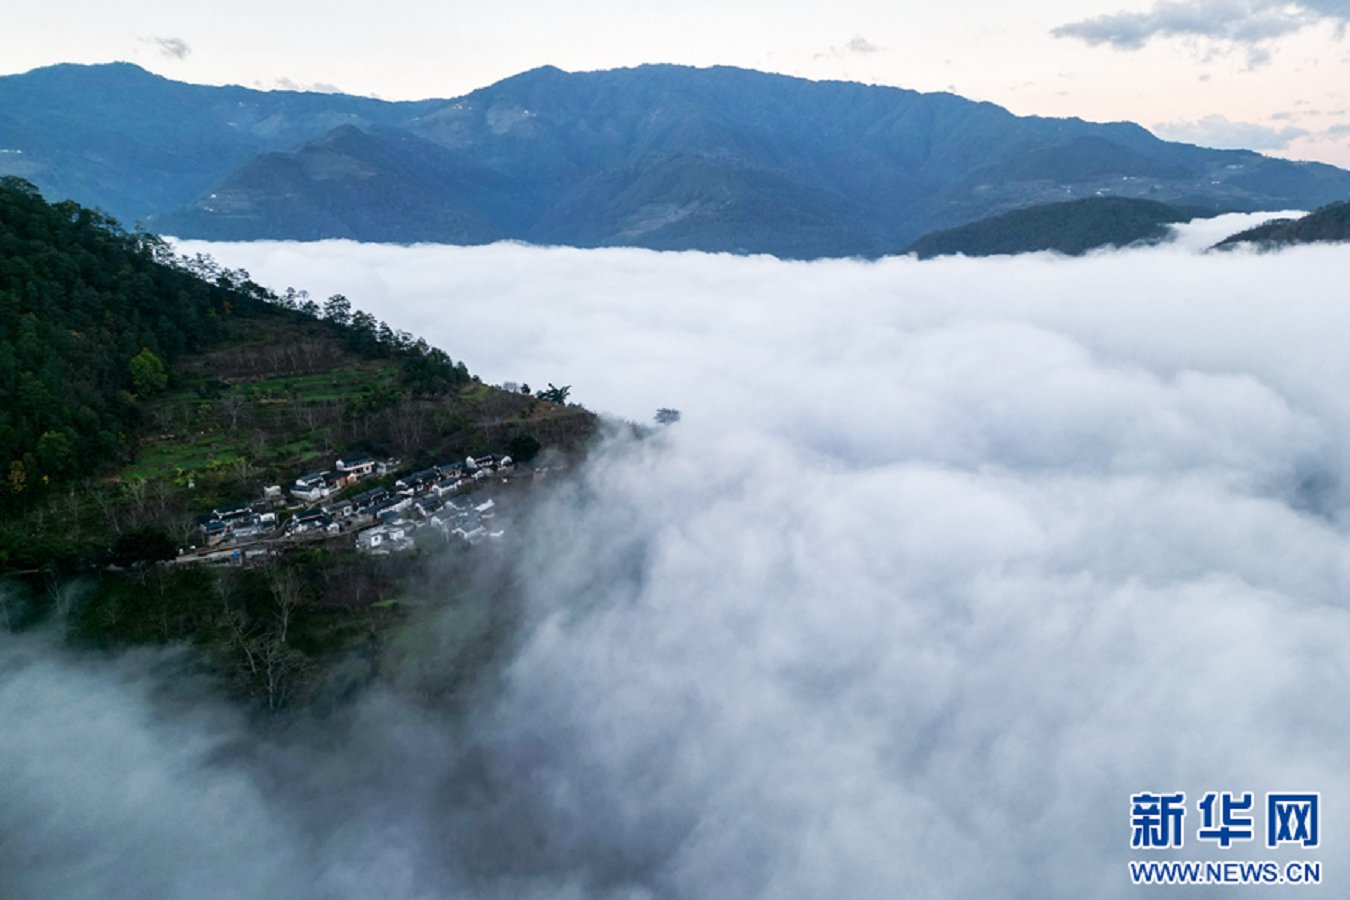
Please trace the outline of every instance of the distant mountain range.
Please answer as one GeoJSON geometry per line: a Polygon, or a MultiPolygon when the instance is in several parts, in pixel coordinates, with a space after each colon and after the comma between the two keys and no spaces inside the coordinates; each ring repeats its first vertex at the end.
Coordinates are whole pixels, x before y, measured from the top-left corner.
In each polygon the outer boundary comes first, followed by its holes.
{"type": "Polygon", "coordinates": [[[243,239],[347,237],[370,241],[475,243],[503,239],[575,245],[770,253],[784,257],[873,256],[900,251],[924,234],[1027,206],[1088,197],[1132,197],[1217,211],[1310,208],[1350,197],[1350,171],[1162,141],[1134,124],[1016,116],[997,106],[956,97],[842,82],[817,82],[738,69],[659,66],[571,74],[549,67],[526,72],[457,99],[394,103],[337,94],[275,92],[181,84],[121,63],[95,66],[62,65],[0,79],[0,172],[33,180],[50,199],[70,197],[132,223],[186,237],[243,239]]]}

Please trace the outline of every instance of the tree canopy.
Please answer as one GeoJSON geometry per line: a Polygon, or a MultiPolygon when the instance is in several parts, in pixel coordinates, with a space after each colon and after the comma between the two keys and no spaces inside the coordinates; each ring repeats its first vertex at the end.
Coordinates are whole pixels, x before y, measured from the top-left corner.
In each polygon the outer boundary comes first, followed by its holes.
{"type": "Polygon", "coordinates": [[[47,204],[32,185],[15,177],[0,178],[0,466],[8,474],[0,495],[11,504],[44,487],[79,474],[82,467],[124,457],[137,415],[136,394],[162,390],[168,383],[167,362],[219,339],[222,319],[250,301],[160,261],[167,250],[159,239],[125,232],[108,217],[70,202],[47,204]]]}
{"type": "Polygon", "coordinates": [[[354,308],[346,298],[336,294],[321,307],[301,292],[289,290],[281,297],[254,282],[245,270],[227,270],[208,257],[180,258],[157,236],[125,232],[112,218],[70,202],[47,204],[32,184],[17,177],[0,177],[0,475],[0,510],[23,506],[48,489],[134,457],[136,429],[144,400],[173,387],[175,361],[228,339],[231,318],[272,315],[302,316],[323,321],[357,354],[398,360],[405,391],[421,395],[436,394],[469,382],[469,372],[443,352],[354,308]]]}

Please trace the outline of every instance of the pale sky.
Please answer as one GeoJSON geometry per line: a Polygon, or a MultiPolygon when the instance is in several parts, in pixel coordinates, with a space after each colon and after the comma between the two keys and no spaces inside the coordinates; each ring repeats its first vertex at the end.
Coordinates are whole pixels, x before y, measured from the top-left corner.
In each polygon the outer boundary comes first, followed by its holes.
{"type": "Polygon", "coordinates": [[[319,4],[238,0],[227,7],[149,0],[129,5],[47,0],[8,17],[0,37],[0,73],[14,73],[59,62],[131,61],[170,78],[199,83],[326,89],[398,99],[455,96],[544,63],[575,71],[661,62],[734,65],[819,79],[846,79],[929,91],[944,90],[1006,106],[1015,113],[1135,121],[1168,138],[1215,146],[1242,146],[1296,159],[1318,159],[1350,167],[1350,0],[1044,0],[1030,5],[980,0],[942,4],[841,0],[827,4],[782,0],[651,2],[647,0],[509,0],[500,3],[410,2],[390,7],[340,0],[319,4]]]}

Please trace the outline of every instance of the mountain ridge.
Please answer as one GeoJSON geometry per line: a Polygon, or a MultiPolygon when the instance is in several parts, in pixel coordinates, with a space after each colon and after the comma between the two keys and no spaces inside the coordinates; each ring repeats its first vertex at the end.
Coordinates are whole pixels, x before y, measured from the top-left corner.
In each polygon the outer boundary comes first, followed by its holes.
{"type": "MultiPolygon", "coordinates": [[[[535,68],[452,99],[387,102],[341,95],[190,86],[118,68],[114,82],[152,88],[175,102],[157,110],[152,123],[133,115],[118,133],[99,131],[117,112],[102,108],[92,128],[104,159],[94,161],[67,146],[84,125],[78,91],[66,90],[67,129],[52,129],[57,103],[25,117],[11,77],[0,79],[0,147],[13,138],[44,150],[29,159],[0,158],[0,168],[20,165],[49,194],[79,189],[81,202],[97,202],[114,215],[187,237],[235,239],[349,237],[373,241],[473,243],[501,239],[586,246],[623,246],[771,254],[786,257],[877,256],[899,251],[924,234],[1027,206],[1095,196],[1125,196],[1222,211],[1310,208],[1350,196],[1350,173],[1333,167],[1162,141],[1137,124],[1018,116],[988,101],[845,81],[816,81],[740,68],[651,65],[574,74],[551,66],[535,68]]],[[[57,81],[99,80],[100,70],[66,71],[57,81]]]]}

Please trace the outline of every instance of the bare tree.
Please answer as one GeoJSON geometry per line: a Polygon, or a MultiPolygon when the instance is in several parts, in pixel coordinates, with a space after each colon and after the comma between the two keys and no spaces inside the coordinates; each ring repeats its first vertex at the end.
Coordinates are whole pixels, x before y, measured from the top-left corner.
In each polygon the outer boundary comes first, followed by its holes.
{"type": "Polygon", "coordinates": [[[94,488],[91,492],[91,496],[95,504],[103,515],[111,531],[119,531],[118,505],[106,488],[100,486],[94,488]]]}
{"type": "Polygon", "coordinates": [[[152,580],[162,639],[167,642],[172,637],[170,625],[170,613],[174,605],[169,588],[168,580],[163,566],[156,566],[153,570],[152,580]]]}
{"type": "Polygon", "coordinates": [[[262,460],[265,456],[268,448],[268,437],[266,433],[258,428],[250,429],[249,436],[249,449],[251,454],[254,459],[262,460]]]}
{"type": "Polygon", "coordinates": [[[172,412],[174,417],[177,431],[185,434],[190,432],[193,424],[194,412],[190,403],[179,403],[174,405],[172,412]]]}
{"type": "Polygon", "coordinates": [[[294,569],[284,565],[278,564],[267,569],[267,580],[275,602],[275,614],[277,625],[277,636],[282,644],[287,643],[289,630],[295,611],[301,606],[303,599],[303,590],[299,579],[294,569]]]}
{"type": "MultiPolygon", "coordinates": [[[[226,632],[228,645],[240,655],[242,674],[246,676],[245,680],[250,681],[258,674],[260,667],[260,640],[253,627],[242,610],[226,606],[221,621],[226,632]]],[[[222,583],[218,581],[216,586],[218,593],[223,593],[221,589],[222,583]]]]}
{"type": "Polygon", "coordinates": [[[419,404],[404,397],[397,407],[390,411],[392,430],[396,448],[400,455],[410,455],[422,445],[426,429],[426,410],[419,404]]]}
{"type": "Polygon", "coordinates": [[[70,612],[72,605],[74,590],[71,583],[60,578],[51,568],[43,570],[43,582],[46,593],[60,620],[65,620],[70,612]]]}
{"type": "Polygon", "coordinates": [[[172,492],[170,483],[164,479],[160,478],[151,483],[151,492],[158,516],[162,520],[168,517],[172,492]]]}
{"type": "Polygon", "coordinates": [[[229,416],[230,430],[237,430],[240,417],[248,405],[247,399],[237,391],[231,391],[219,400],[220,409],[229,416]]]}
{"type": "Polygon", "coordinates": [[[308,667],[305,657],[279,640],[267,640],[262,644],[258,657],[262,685],[269,710],[274,711],[280,708],[298,689],[301,677],[308,667]]]}
{"type": "Polygon", "coordinates": [[[305,656],[281,640],[277,632],[265,631],[249,621],[240,609],[228,609],[223,618],[228,643],[238,654],[238,675],[241,682],[252,693],[262,695],[270,712],[279,709],[298,689],[303,675],[309,666],[305,656]]]}
{"type": "Polygon", "coordinates": [[[233,474],[238,481],[243,482],[247,481],[254,473],[254,468],[250,460],[247,457],[241,456],[232,462],[231,466],[233,474]]]}
{"type": "Polygon", "coordinates": [[[133,478],[123,482],[127,496],[134,506],[138,516],[144,516],[148,494],[148,482],[142,478],[133,478]]]}
{"type": "Polygon", "coordinates": [[[81,498],[73,488],[64,494],[61,501],[62,511],[61,516],[66,525],[66,535],[74,540],[79,540],[83,533],[83,522],[81,498]]]}
{"type": "Polygon", "coordinates": [[[199,526],[190,515],[179,515],[173,518],[170,528],[170,532],[177,540],[181,548],[194,544],[199,536],[199,526]]]}

